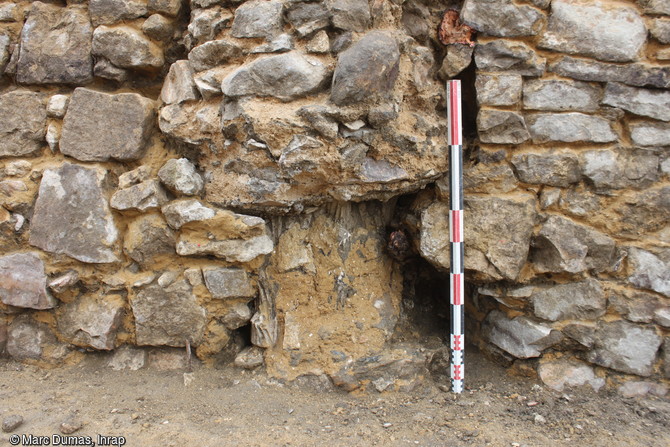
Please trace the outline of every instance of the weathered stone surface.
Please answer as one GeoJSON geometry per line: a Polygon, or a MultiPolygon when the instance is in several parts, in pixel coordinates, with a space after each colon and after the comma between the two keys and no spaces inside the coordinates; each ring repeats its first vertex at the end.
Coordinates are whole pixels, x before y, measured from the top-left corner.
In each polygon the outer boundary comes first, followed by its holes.
{"type": "Polygon", "coordinates": [[[551,111],[565,111],[572,110],[577,111],[592,112],[597,110],[602,93],[601,88],[585,82],[581,82],[557,80],[529,80],[524,85],[523,92],[524,108],[529,109],[551,111]]]}
{"type": "Polygon", "coordinates": [[[39,94],[20,90],[0,95],[0,139],[2,143],[0,147],[0,157],[33,155],[42,148],[46,130],[46,112],[45,107],[39,94]]]}
{"type": "Polygon", "coordinates": [[[371,19],[369,5],[367,0],[327,0],[328,7],[331,12],[333,25],[337,28],[349,31],[363,32],[369,27],[371,19]]]}
{"type": "Polygon", "coordinates": [[[214,40],[195,47],[188,53],[188,58],[194,71],[203,71],[223,65],[242,54],[242,50],[235,44],[227,40],[214,40]]]}
{"type": "Polygon", "coordinates": [[[317,59],[303,56],[300,52],[290,52],[285,54],[263,57],[241,67],[234,71],[223,80],[221,87],[223,94],[229,97],[237,97],[253,95],[258,96],[273,96],[285,101],[288,101],[314,93],[322,87],[328,76],[328,69],[317,59]]]}
{"type": "Polygon", "coordinates": [[[251,299],[256,296],[256,289],[252,284],[245,270],[238,268],[204,268],[203,272],[205,283],[213,298],[220,299],[246,298],[251,299]]]}
{"type": "Polygon", "coordinates": [[[670,19],[666,18],[657,18],[651,21],[650,34],[660,42],[666,44],[670,44],[670,19]]]}
{"type": "Polygon", "coordinates": [[[195,85],[203,99],[207,100],[222,94],[221,88],[221,84],[227,73],[226,69],[222,67],[218,68],[215,68],[201,72],[195,75],[194,78],[195,85]]]}
{"type": "Polygon", "coordinates": [[[289,34],[285,33],[279,35],[268,42],[255,47],[249,52],[253,54],[266,53],[280,53],[290,51],[294,49],[294,44],[292,36],[289,34]]]}
{"type": "Polygon", "coordinates": [[[662,373],[665,378],[670,378],[670,336],[666,336],[664,339],[662,351],[663,367],[662,373]]]}
{"type": "Polygon", "coordinates": [[[110,198],[110,206],[115,209],[123,211],[128,210],[146,211],[152,209],[159,208],[169,200],[165,191],[157,180],[148,180],[118,191],[110,198]]]}
{"type": "Polygon", "coordinates": [[[494,106],[513,105],[517,104],[521,99],[522,85],[522,78],[520,75],[496,74],[477,74],[475,85],[477,93],[477,100],[480,105],[489,105],[494,106]]]}
{"type": "Polygon", "coordinates": [[[18,14],[19,16],[19,9],[15,3],[6,2],[1,4],[0,5],[0,22],[13,22],[19,19],[18,14]]]}
{"type": "Polygon", "coordinates": [[[148,286],[131,299],[132,310],[135,318],[136,332],[136,344],[141,345],[164,345],[177,347],[185,346],[187,340],[193,345],[198,345],[202,340],[207,320],[205,310],[198,305],[189,285],[185,280],[180,280],[165,288],[157,284],[148,286]]]}
{"type": "Polygon", "coordinates": [[[6,349],[9,355],[16,360],[35,359],[40,359],[50,361],[56,361],[61,360],[68,354],[68,349],[66,345],[59,343],[47,324],[43,323],[39,323],[31,319],[29,315],[20,315],[12,321],[8,329],[8,336],[6,349]]]}
{"type": "Polygon", "coordinates": [[[666,395],[668,391],[668,386],[663,384],[651,382],[637,381],[626,382],[626,383],[619,387],[617,391],[625,398],[640,397],[650,394],[655,396],[662,397],[666,395]]]}
{"type": "Polygon", "coordinates": [[[662,341],[661,337],[656,334],[655,330],[649,327],[640,326],[623,321],[618,321],[610,323],[606,323],[596,332],[596,336],[594,349],[587,354],[587,360],[595,364],[627,373],[643,376],[648,376],[652,374],[657,353],[662,341]]]}
{"type": "Polygon", "coordinates": [[[619,82],[635,86],[648,86],[662,88],[670,88],[670,67],[664,66],[652,66],[640,63],[623,65],[602,62],[565,56],[550,64],[549,70],[560,75],[584,81],[611,82],[619,82]]]}
{"type": "MultiPolygon", "coordinates": [[[[534,196],[522,194],[512,198],[480,197],[468,197],[465,202],[465,213],[468,217],[468,235],[466,239],[465,258],[465,268],[486,272],[493,266],[495,272],[505,278],[512,280],[518,276],[527,258],[533,226],[536,217],[534,196]],[[484,260],[484,265],[480,264],[479,258],[484,260]],[[472,259],[467,258],[472,254],[472,259]]],[[[447,239],[449,233],[447,225],[443,228],[447,239]]]]}
{"type": "Polygon", "coordinates": [[[465,0],[461,12],[462,21],[478,31],[488,35],[502,37],[515,37],[537,35],[545,14],[532,7],[513,3],[512,0],[465,0]]]}
{"type": "Polygon", "coordinates": [[[618,137],[612,128],[611,122],[604,118],[573,112],[574,113],[556,114],[532,114],[527,116],[526,120],[533,142],[538,143],[543,143],[552,141],[567,142],[577,142],[582,141],[586,142],[603,143],[616,141],[618,137]]]}
{"type": "MultiPolygon", "coordinates": [[[[513,171],[508,164],[504,163],[500,164],[495,164],[479,163],[471,167],[469,167],[464,171],[463,178],[463,187],[465,192],[472,193],[507,193],[516,189],[518,182],[513,171]]],[[[437,181],[436,185],[443,200],[448,200],[449,190],[449,179],[447,175],[437,181]]]]}
{"type": "Polygon", "coordinates": [[[560,187],[566,187],[573,183],[577,182],[581,179],[581,175],[578,156],[571,152],[554,152],[539,154],[530,153],[516,154],[512,157],[511,163],[514,167],[519,178],[522,182],[534,184],[543,184],[560,187]]]}
{"type": "Polygon", "coordinates": [[[252,317],[252,311],[246,303],[236,303],[230,307],[223,317],[219,318],[227,329],[234,330],[248,324],[252,317]]]}
{"type": "Polygon", "coordinates": [[[637,0],[637,3],[643,8],[644,12],[652,14],[661,14],[670,15],[670,4],[668,4],[667,0],[637,0]]]}
{"type": "Polygon", "coordinates": [[[0,35],[0,75],[4,74],[5,70],[10,59],[11,42],[9,36],[5,35],[0,35]]]}
{"type": "Polygon", "coordinates": [[[538,373],[543,383],[552,389],[561,392],[566,388],[582,387],[587,385],[591,386],[594,391],[599,391],[605,384],[605,379],[596,376],[592,367],[582,362],[575,360],[561,360],[551,361],[541,361],[538,369],[538,373]]]}
{"type": "Polygon", "coordinates": [[[477,45],[475,52],[475,62],[479,70],[495,72],[503,71],[507,74],[515,74],[525,76],[540,76],[545,72],[546,66],[546,60],[538,55],[531,47],[522,42],[518,42],[502,40],[497,40],[481,45],[477,45]]]}
{"type": "Polygon", "coordinates": [[[400,53],[398,45],[393,37],[386,33],[378,31],[374,31],[367,34],[348,49],[339,55],[332,83],[331,100],[338,105],[346,105],[381,96],[387,96],[391,94],[398,76],[400,53]]]}
{"type": "Polygon", "coordinates": [[[225,210],[217,210],[214,217],[201,221],[192,221],[182,225],[176,249],[178,254],[184,256],[197,256],[212,255],[231,262],[248,262],[258,257],[272,252],[274,245],[272,239],[268,236],[264,220],[258,217],[238,214],[225,210]]]}
{"type": "Polygon", "coordinates": [[[638,115],[646,116],[665,121],[670,121],[670,92],[637,88],[617,83],[608,83],[605,91],[605,95],[602,102],[604,104],[623,109],[638,115]]]}
{"type": "Polygon", "coordinates": [[[6,355],[6,349],[8,334],[7,329],[8,331],[8,325],[5,317],[3,315],[0,319],[0,359],[6,355]]]}
{"type": "Polygon", "coordinates": [[[323,3],[300,3],[295,3],[291,5],[287,14],[287,20],[295,29],[299,36],[304,37],[329,26],[331,13],[323,3]]]}
{"type": "Polygon", "coordinates": [[[440,202],[435,202],[423,211],[421,215],[421,228],[420,245],[419,250],[422,257],[438,268],[446,270],[450,267],[450,258],[449,249],[450,245],[449,234],[449,208],[447,204],[440,202]]]}
{"type": "MultiPolygon", "coordinates": [[[[605,225],[613,232],[617,232],[638,238],[641,234],[655,232],[667,228],[667,224],[670,220],[670,186],[662,186],[658,187],[651,187],[641,191],[633,191],[628,194],[625,200],[621,201],[611,209],[615,213],[616,219],[605,221],[605,225]]],[[[662,233],[659,237],[663,238],[662,233]]]]}
{"type": "Polygon", "coordinates": [[[172,64],[164,82],[161,92],[161,99],[166,104],[178,104],[186,101],[199,99],[198,91],[193,78],[194,74],[189,61],[185,60],[181,60],[172,64]]]}
{"type": "Polygon", "coordinates": [[[132,259],[142,265],[147,266],[157,257],[162,255],[175,254],[175,250],[176,238],[173,231],[168,227],[164,219],[159,215],[148,215],[140,217],[129,223],[123,245],[124,252],[132,259]]]}
{"type": "Polygon", "coordinates": [[[185,223],[201,221],[213,218],[216,214],[215,210],[202,204],[199,200],[193,199],[184,199],[171,202],[162,207],[162,212],[170,226],[175,229],[180,229],[185,223]]]}
{"type": "Polygon", "coordinates": [[[86,84],[92,80],[91,36],[92,30],[86,11],[78,8],[61,7],[34,1],[21,35],[20,53],[17,66],[16,78],[19,83],[30,84],[48,84],[53,83],[76,84],[86,84]]]}
{"type": "Polygon", "coordinates": [[[92,263],[109,263],[117,260],[113,250],[118,236],[118,232],[102,188],[104,174],[101,170],[65,163],[60,168],[44,170],[30,228],[30,244],[53,253],[62,253],[83,262],[92,263]]]}
{"type": "Polygon", "coordinates": [[[80,346],[103,350],[110,350],[114,348],[118,329],[121,323],[125,303],[122,297],[115,295],[108,295],[97,298],[86,294],[75,301],[62,306],[61,312],[57,318],[58,329],[68,342],[80,346]]]}
{"type": "Polygon", "coordinates": [[[472,61],[474,51],[474,47],[462,44],[456,44],[447,46],[445,56],[438,74],[442,79],[446,80],[454,77],[460,73],[468,67],[472,61]]]}
{"type": "Polygon", "coordinates": [[[612,309],[620,314],[629,321],[636,323],[649,323],[653,321],[658,310],[663,311],[658,297],[650,293],[637,291],[633,292],[628,290],[622,291],[615,290],[610,293],[609,300],[609,305],[612,309]]]}
{"type": "Polygon", "coordinates": [[[524,118],[521,114],[515,112],[485,109],[481,109],[477,117],[477,126],[480,140],[485,143],[504,144],[519,144],[527,141],[530,137],[524,118]]]}
{"type": "Polygon", "coordinates": [[[175,26],[174,22],[160,14],[153,14],[144,21],[141,28],[143,33],[153,40],[166,41],[170,39],[175,34],[175,26]]]}
{"type": "Polygon", "coordinates": [[[92,54],[96,56],[100,56],[104,57],[117,67],[133,69],[156,69],[162,67],[165,62],[161,48],[150,40],[139,31],[127,25],[112,27],[103,25],[96,28],[93,34],[92,49],[92,54]]]}
{"type": "Polygon", "coordinates": [[[135,93],[124,93],[113,95],[78,87],[73,94],[65,117],[60,145],[62,153],[83,161],[106,161],[112,159],[127,161],[139,159],[144,155],[146,144],[153,128],[154,110],[155,106],[153,101],[135,93]]]}
{"type": "Polygon", "coordinates": [[[55,307],[55,301],[46,288],[46,278],[43,262],[35,252],[6,255],[0,258],[0,301],[5,304],[17,307],[37,309],[49,309],[55,307]]]}
{"type": "Polygon", "coordinates": [[[100,78],[112,80],[118,83],[123,82],[127,80],[129,75],[128,70],[117,67],[104,57],[98,57],[95,64],[94,69],[94,75],[100,78]]]}
{"type": "Polygon", "coordinates": [[[325,30],[321,30],[314,35],[307,44],[305,48],[309,53],[324,54],[330,52],[330,40],[326,31],[325,30]]]}
{"type": "Polygon", "coordinates": [[[46,109],[47,115],[50,117],[59,118],[63,118],[66,112],[69,101],[69,96],[60,94],[57,94],[50,97],[46,109]]]}
{"type": "Polygon", "coordinates": [[[543,272],[565,272],[574,273],[589,270],[600,272],[609,270],[614,262],[615,246],[615,241],[606,235],[586,226],[576,223],[562,216],[550,216],[543,226],[538,235],[533,241],[533,248],[531,254],[531,259],[537,269],[543,272]]]}
{"type": "Polygon", "coordinates": [[[147,165],[143,165],[133,170],[126,172],[120,175],[118,179],[118,189],[125,189],[138,184],[145,181],[150,179],[151,174],[151,168],[147,165]]]}
{"type": "Polygon", "coordinates": [[[125,20],[135,19],[143,16],[147,14],[147,0],[90,0],[89,5],[89,12],[94,26],[111,24],[125,20]]]}
{"type": "Polygon", "coordinates": [[[244,3],[235,10],[235,15],[232,27],[231,33],[233,37],[242,38],[265,38],[269,40],[273,37],[281,33],[283,28],[283,6],[282,2],[275,0],[265,1],[253,0],[244,3]]]}
{"type": "Polygon", "coordinates": [[[128,345],[124,345],[114,351],[107,364],[110,368],[116,371],[127,370],[135,371],[144,367],[147,361],[147,352],[143,349],[139,349],[128,345]]]}
{"type": "Polygon", "coordinates": [[[173,192],[188,195],[196,195],[200,193],[204,187],[204,183],[202,178],[196,170],[194,165],[186,158],[168,160],[161,168],[158,173],[161,182],[173,192]]]}
{"type": "Polygon", "coordinates": [[[650,123],[640,122],[642,123],[630,124],[631,138],[634,144],[642,146],[670,146],[670,125],[666,123],[650,123]]]}
{"type": "Polygon", "coordinates": [[[568,319],[595,319],[605,314],[607,300],[600,283],[592,278],[582,282],[570,283],[553,286],[535,291],[529,298],[533,305],[533,311],[536,316],[545,320],[556,321],[568,319]]]}
{"type": "Polygon", "coordinates": [[[581,169],[584,176],[590,180],[597,189],[603,190],[629,188],[642,189],[648,187],[658,179],[658,173],[659,159],[657,155],[649,151],[614,150],[605,149],[582,152],[580,158],[581,169]]]}
{"type": "Polygon", "coordinates": [[[264,350],[256,346],[251,346],[244,349],[236,356],[234,361],[234,365],[246,369],[254,369],[264,364],[264,350]]]}
{"type": "Polygon", "coordinates": [[[148,10],[151,12],[155,12],[167,15],[173,17],[177,16],[181,10],[183,2],[182,0],[148,0],[148,10]]]}
{"type": "Polygon", "coordinates": [[[203,9],[196,9],[191,12],[191,19],[188,28],[191,40],[189,47],[209,41],[213,40],[220,31],[229,26],[233,19],[233,15],[229,10],[218,7],[203,9]]]}
{"type": "Polygon", "coordinates": [[[18,415],[10,415],[3,418],[2,425],[2,431],[6,433],[11,433],[23,424],[24,420],[22,416],[18,415]]]}
{"type": "Polygon", "coordinates": [[[659,257],[645,250],[637,248],[630,248],[628,258],[630,273],[629,281],[636,287],[650,289],[670,297],[670,263],[664,261],[659,257]]]}
{"type": "Polygon", "coordinates": [[[502,312],[494,309],[487,317],[482,330],[485,338],[499,348],[518,358],[528,358],[539,357],[544,350],[561,341],[562,337],[561,333],[545,325],[536,322],[524,316],[520,316],[510,319],[502,312]]]}
{"type": "Polygon", "coordinates": [[[605,61],[625,62],[637,60],[641,49],[646,40],[647,32],[644,21],[635,8],[623,2],[595,0],[553,0],[548,26],[539,43],[540,47],[572,54],[581,54],[605,61]]]}

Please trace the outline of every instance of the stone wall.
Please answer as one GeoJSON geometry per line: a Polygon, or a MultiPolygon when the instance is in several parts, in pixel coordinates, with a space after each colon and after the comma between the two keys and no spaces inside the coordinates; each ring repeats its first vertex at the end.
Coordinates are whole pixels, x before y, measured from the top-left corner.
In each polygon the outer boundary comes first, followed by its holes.
{"type": "Polygon", "coordinates": [[[444,80],[455,77],[463,80],[466,130],[466,264],[470,293],[467,312],[470,339],[499,360],[535,370],[548,385],[560,388],[567,376],[599,388],[605,381],[670,379],[670,157],[670,34],[670,9],[664,1],[579,1],[229,0],[76,0],[0,3],[0,249],[0,351],[14,358],[44,364],[76,361],[87,351],[107,351],[112,366],[136,368],[190,346],[201,360],[253,368],[263,365],[280,380],[315,380],[347,388],[408,389],[425,376],[432,351],[405,333],[412,304],[409,275],[424,258],[434,266],[438,278],[448,272],[448,194],[444,80]],[[441,22],[447,8],[460,9],[462,21],[478,32],[475,46],[469,28],[441,22]]]}

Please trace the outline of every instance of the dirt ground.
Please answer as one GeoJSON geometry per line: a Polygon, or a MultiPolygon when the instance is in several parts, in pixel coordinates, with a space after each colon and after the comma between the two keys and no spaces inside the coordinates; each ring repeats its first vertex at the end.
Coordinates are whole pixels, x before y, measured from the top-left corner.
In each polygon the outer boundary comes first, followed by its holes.
{"type": "MultiPolygon", "coordinates": [[[[259,372],[244,372],[231,368],[194,367],[189,385],[185,387],[184,370],[163,371],[148,368],[137,371],[112,371],[101,358],[90,357],[79,365],[47,370],[0,359],[0,420],[19,414],[25,421],[10,433],[0,433],[0,446],[13,445],[11,435],[49,436],[52,446],[54,433],[72,445],[77,438],[65,438],[61,431],[61,424],[70,429],[82,428],[67,436],[90,436],[97,443],[97,435],[124,436],[126,446],[411,446],[670,446],[670,400],[651,397],[624,399],[615,393],[574,390],[564,393],[552,391],[530,379],[509,376],[503,368],[491,363],[477,352],[468,352],[467,389],[460,397],[443,391],[432,381],[409,393],[386,393],[350,394],[341,391],[283,385],[259,372]]],[[[28,438],[23,436],[18,445],[24,445],[28,438]]]]}

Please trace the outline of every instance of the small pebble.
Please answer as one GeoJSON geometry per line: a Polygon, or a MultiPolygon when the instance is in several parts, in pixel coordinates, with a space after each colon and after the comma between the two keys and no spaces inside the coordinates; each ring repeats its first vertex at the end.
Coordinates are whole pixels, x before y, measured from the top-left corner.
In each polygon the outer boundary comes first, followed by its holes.
{"type": "Polygon", "coordinates": [[[71,434],[81,429],[83,425],[81,421],[74,419],[69,419],[60,424],[60,432],[63,434],[71,434]]]}
{"type": "Polygon", "coordinates": [[[542,424],[546,423],[546,420],[542,415],[536,414],[534,418],[534,422],[538,424],[542,424]]]}
{"type": "Polygon", "coordinates": [[[2,431],[8,433],[13,431],[21,425],[24,421],[22,416],[18,415],[10,415],[3,420],[2,425],[2,431]]]}
{"type": "Polygon", "coordinates": [[[385,423],[384,423],[381,425],[385,428],[389,428],[394,424],[387,422],[385,423]]]}

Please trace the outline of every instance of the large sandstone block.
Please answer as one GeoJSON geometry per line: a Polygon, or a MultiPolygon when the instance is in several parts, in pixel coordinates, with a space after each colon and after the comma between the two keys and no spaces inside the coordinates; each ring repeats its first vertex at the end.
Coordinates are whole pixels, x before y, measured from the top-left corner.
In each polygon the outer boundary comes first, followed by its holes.
{"type": "Polygon", "coordinates": [[[514,4],[511,0],[465,0],[461,12],[461,17],[464,23],[485,34],[500,37],[515,37],[537,35],[545,15],[531,6],[514,4]]]}
{"type": "Polygon", "coordinates": [[[617,107],[628,111],[637,115],[646,116],[656,119],[666,121],[670,121],[670,92],[638,88],[632,87],[617,83],[608,83],[602,103],[613,107],[617,107]]]}
{"type": "Polygon", "coordinates": [[[206,311],[198,305],[190,287],[185,280],[180,280],[164,288],[157,284],[150,285],[138,293],[131,301],[132,310],[135,318],[136,332],[136,344],[141,345],[152,345],[157,346],[164,345],[177,347],[185,346],[187,341],[193,345],[198,345],[202,339],[206,323],[206,311]]]}
{"type": "Polygon", "coordinates": [[[77,8],[65,7],[34,2],[22,31],[16,78],[19,83],[30,84],[46,84],[59,83],[79,85],[89,83],[92,79],[92,69],[91,44],[92,28],[85,10],[77,8]]]}
{"type": "Polygon", "coordinates": [[[43,263],[37,253],[29,252],[9,255],[0,257],[0,300],[4,304],[22,308],[43,309],[49,309],[55,307],[55,301],[46,288],[46,277],[43,263]]]}
{"type": "Polygon", "coordinates": [[[46,108],[42,99],[39,94],[31,92],[19,90],[0,95],[0,141],[0,157],[33,155],[43,147],[46,133],[46,108]]]}
{"type": "Polygon", "coordinates": [[[602,93],[601,88],[585,82],[581,82],[558,80],[529,80],[524,84],[523,93],[524,108],[529,109],[551,111],[565,111],[572,110],[577,111],[592,112],[597,110],[602,93]]]}
{"type": "Polygon", "coordinates": [[[53,253],[62,253],[83,262],[92,263],[109,263],[117,260],[113,250],[119,234],[102,188],[105,173],[97,169],[66,163],[56,169],[46,169],[43,175],[30,228],[30,244],[53,253]]]}
{"type": "Polygon", "coordinates": [[[339,55],[332,83],[331,100],[338,105],[345,105],[362,101],[377,96],[389,96],[393,90],[399,71],[400,51],[395,39],[384,32],[375,31],[367,34],[348,49],[339,55]]]}
{"type": "Polygon", "coordinates": [[[135,93],[124,93],[112,95],[83,88],[77,88],[72,95],[64,120],[60,146],[62,153],[83,161],[107,161],[111,159],[126,161],[137,160],[144,155],[146,144],[153,128],[155,103],[151,100],[135,93]]]}
{"type": "Polygon", "coordinates": [[[533,142],[538,143],[543,143],[552,141],[563,142],[582,142],[604,143],[616,141],[618,137],[614,131],[611,122],[604,118],[574,112],[562,114],[541,113],[529,115],[526,119],[533,142]]]}
{"type": "Polygon", "coordinates": [[[547,29],[539,43],[541,47],[572,54],[581,54],[605,61],[624,62],[637,60],[647,37],[647,30],[643,19],[635,8],[626,3],[617,1],[587,0],[553,0],[551,12],[547,29]]]}
{"type": "Polygon", "coordinates": [[[86,295],[75,301],[64,305],[57,319],[58,330],[70,343],[80,346],[103,350],[110,350],[114,348],[118,329],[121,323],[125,302],[119,295],[109,295],[98,298],[86,295]]]}

